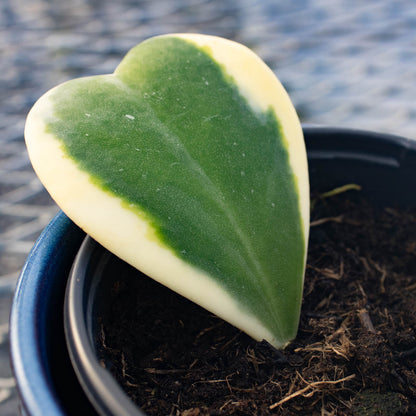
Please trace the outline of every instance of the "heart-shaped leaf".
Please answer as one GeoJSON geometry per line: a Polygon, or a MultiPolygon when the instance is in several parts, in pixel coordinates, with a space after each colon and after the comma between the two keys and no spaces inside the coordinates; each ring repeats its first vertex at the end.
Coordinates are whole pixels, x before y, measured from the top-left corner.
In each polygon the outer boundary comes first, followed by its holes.
{"type": "Polygon", "coordinates": [[[309,221],[309,196],[307,163],[301,127],[294,109],[284,89],[267,66],[250,50],[237,43],[211,36],[178,34],[156,37],[143,42],[130,51],[113,74],[76,79],[58,86],[39,99],[28,116],[25,133],[29,154],[36,172],[52,196],[69,217],[106,248],[155,279],[203,306],[260,340],[264,339],[278,347],[283,346],[296,335],[301,303],[309,221]]]}

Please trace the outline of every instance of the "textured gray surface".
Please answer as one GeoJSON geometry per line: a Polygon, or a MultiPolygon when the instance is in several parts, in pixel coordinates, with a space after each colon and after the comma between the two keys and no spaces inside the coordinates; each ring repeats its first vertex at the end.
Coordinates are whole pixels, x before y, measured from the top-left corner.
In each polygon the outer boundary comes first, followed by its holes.
{"type": "Polygon", "coordinates": [[[17,415],[17,401],[9,366],[7,333],[9,309],[16,279],[26,257],[36,238],[57,210],[32,171],[24,146],[23,133],[25,116],[33,103],[41,94],[56,84],[74,77],[111,72],[128,49],[147,37],[168,32],[198,32],[223,36],[242,42],[256,51],[270,66],[287,88],[303,121],[309,123],[363,128],[416,138],[416,8],[413,0],[281,0],[239,0],[175,0],[120,1],[106,0],[0,0],[0,290],[0,414],[6,416],[17,415]]]}

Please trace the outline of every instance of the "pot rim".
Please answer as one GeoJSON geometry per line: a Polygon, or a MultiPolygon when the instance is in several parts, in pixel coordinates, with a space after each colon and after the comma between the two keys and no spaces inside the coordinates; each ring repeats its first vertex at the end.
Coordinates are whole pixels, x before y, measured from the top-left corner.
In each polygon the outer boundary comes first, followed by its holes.
{"type": "Polygon", "coordinates": [[[11,310],[9,335],[10,341],[10,354],[12,370],[16,380],[16,387],[19,394],[22,411],[34,416],[44,416],[46,410],[49,414],[60,415],[65,415],[65,409],[57,394],[53,382],[49,360],[47,358],[48,349],[45,338],[47,313],[54,305],[53,299],[49,299],[58,288],[56,278],[63,277],[68,274],[72,262],[85,234],[62,212],[59,212],[46,227],[36,242],[29,255],[19,277],[15,291],[11,310]]]}
{"type": "MultiPolygon", "coordinates": [[[[93,338],[94,331],[93,314],[94,306],[102,276],[102,271],[107,266],[111,254],[87,235],[75,259],[73,268],[70,275],[65,302],[65,328],[66,338],[72,361],[79,379],[84,388],[86,393],[100,414],[107,415],[146,416],[143,412],[133,404],[112,375],[101,366],[97,358],[95,342],[93,338]]],[[[305,129],[305,134],[309,140],[307,144],[309,159],[334,160],[341,158],[395,168],[403,167],[407,152],[402,149],[412,149],[412,143],[408,140],[400,137],[356,130],[332,129],[315,127],[305,129]],[[375,141],[378,148],[374,150],[375,141]],[[363,152],[363,141],[366,145],[363,152]],[[338,140],[333,140],[335,134],[338,140]]]]}
{"type": "MultiPolygon", "coordinates": [[[[60,415],[67,415],[65,406],[58,395],[51,369],[46,341],[48,335],[46,317],[60,299],[54,291],[64,292],[65,288],[57,287],[62,284],[62,279],[67,279],[72,263],[85,235],[64,213],[60,212],[52,220],[40,236],[30,253],[19,277],[13,300],[10,318],[10,353],[13,372],[16,380],[23,411],[33,416],[49,414],[60,415]]],[[[405,172],[414,172],[416,164],[416,141],[399,136],[351,128],[303,125],[308,156],[311,160],[315,159],[336,160],[346,156],[355,160],[387,165],[405,172]],[[374,145],[381,148],[376,157],[371,154],[374,145]],[[334,136],[341,137],[341,140],[333,140],[334,136]],[[366,143],[364,151],[360,145],[366,143]]]]}
{"type": "Polygon", "coordinates": [[[88,320],[94,305],[89,301],[93,300],[89,294],[94,291],[94,287],[85,287],[84,282],[91,282],[93,286],[97,286],[102,270],[106,267],[111,254],[90,237],[86,236],[76,256],[69,276],[64,305],[64,327],[67,345],[74,369],[85,392],[97,411],[103,415],[132,416],[146,416],[126,395],[119,384],[115,380],[100,364],[92,346],[94,342],[91,336],[91,321],[85,322],[84,317],[88,320]],[[93,276],[90,280],[87,275],[93,276]]]}

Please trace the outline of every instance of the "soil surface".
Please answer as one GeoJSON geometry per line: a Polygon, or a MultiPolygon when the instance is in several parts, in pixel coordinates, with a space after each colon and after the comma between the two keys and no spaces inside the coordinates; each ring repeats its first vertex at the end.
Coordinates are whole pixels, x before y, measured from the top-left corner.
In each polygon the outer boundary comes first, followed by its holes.
{"type": "Polygon", "coordinates": [[[349,191],[334,196],[315,199],[312,214],[311,232],[301,319],[297,338],[283,351],[278,351],[265,343],[258,343],[215,316],[145,277],[126,269],[112,289],[114,299],[107,315],[103,317],[101,329],[102,361],[113,373],[130,397],[149,415],[203,416],[208,415],[357,415],[416,415],[416,209],[377,208],[361,198],[359,191],[349,191]]]}

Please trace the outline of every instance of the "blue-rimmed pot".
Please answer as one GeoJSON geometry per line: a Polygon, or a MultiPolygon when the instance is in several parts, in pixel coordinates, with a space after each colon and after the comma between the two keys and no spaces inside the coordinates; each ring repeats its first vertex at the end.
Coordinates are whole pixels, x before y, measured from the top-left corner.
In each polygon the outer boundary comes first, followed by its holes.
{"type": "MultiPolygon", "coordinates": [[[[11,344],[11,357],[23,414],[32,416],[97,414],[108,415],[143,415],[123,391],[109,371],[104,368],[98,357],[99,326],[95,318],[105,306],[105,300],[115,274],[114,267],[119,267],[119,260],[88,237],[61,212],[53,220],[44,231],[34,247],[19,278],[12,309],[10,330],[11,344]]],[[[315,191],[326,190],[348,183],[359,183],[365,195],[380,205],[391,202],[416,206],[416,141],[394,136],[356,130],[314,127],[304,127],[304,132],[309,162],[311,189],[315,191]]]]}

